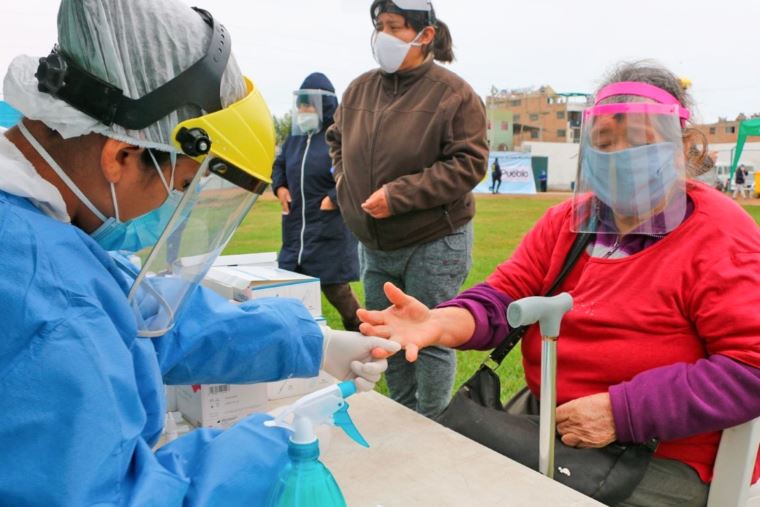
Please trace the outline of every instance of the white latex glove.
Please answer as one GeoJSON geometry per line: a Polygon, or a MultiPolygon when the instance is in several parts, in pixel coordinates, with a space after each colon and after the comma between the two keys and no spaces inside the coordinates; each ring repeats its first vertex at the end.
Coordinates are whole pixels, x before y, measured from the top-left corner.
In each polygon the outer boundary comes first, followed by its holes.
{"type": "Polygon", "coordinates": [[[380,379],[382,374],[388,368],[387,360],[372,358],[372,349],[380,348],[392,354],[400,351],[400,344],[383,338],[362,335],[357,332],[333,330],[326,326],[320,326],[324,336],[323,347],[323,356],[322,369],[339,380],[355,379],[357,390],[361,392],[372,390],[380,379]]]}

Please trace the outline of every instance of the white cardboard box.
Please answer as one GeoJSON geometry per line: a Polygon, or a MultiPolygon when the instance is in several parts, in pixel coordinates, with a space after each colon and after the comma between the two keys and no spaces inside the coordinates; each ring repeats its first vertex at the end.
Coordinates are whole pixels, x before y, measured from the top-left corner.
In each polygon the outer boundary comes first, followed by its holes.
{"type": "Polygon", "coordinates": [[[235,266],[247,266],[256,265],[273,268],[277,268],[278,266],[276,252],[264,252],[258,253],[232,255],[227,255],[219,256],[214,262],[212,267],[235,266]]]}
{"type": "MultiPolygon", "coordinates": [[[[226,428],[253,412],[267,411],[269,401],[306,394],[336,382],[333,378],[322,371],[318,377],[307,379],[294,378],[277,382],[245,385],[211,384],[188,386],[175,386],[177,408],[189,422],[197,426],[226,428]]],[[[265,297],[287,297],[301,300],[319,325],[327,325],[321,314],[321,296],[319,279],[276,268],[276,253],[250,254],[219,257],[202,283],[229,300],[241,301],[265,297]]]]}
{"type": "Polygon", "coordinates": [[[219,266],[211,267],[202,284],[228,299],[240,302],[252,299],[267,297],[285,297],[300,300],[314,317],[322,315],[320,285],[319,279],[305,275],[263,265],[244,265],[240,266],[219,266]]]}
{"type": "Polygon", "coordinates": [[[176,386],[170,385],[165,385],[166,411],[169,412],[173,412],[177,411],[177,401],[176,386]]]}
{"type": "Polygon", "coordinates": [[[302,396],[328,386],[336,382],[334,378],[322,371],[317,377],[309,378],[296,378],[267,383],[267,395],[269,400],[275,400],[295,396],[302,396]]]}
{"type": "Polygon", "coordinates": [[[254,412],[259,412],[267,410],[267,384],[234,385],[230,384],[204,384],[200,385],[176,386],[177,408],[188,421],[197,426],[227,428],[254,412]]]}

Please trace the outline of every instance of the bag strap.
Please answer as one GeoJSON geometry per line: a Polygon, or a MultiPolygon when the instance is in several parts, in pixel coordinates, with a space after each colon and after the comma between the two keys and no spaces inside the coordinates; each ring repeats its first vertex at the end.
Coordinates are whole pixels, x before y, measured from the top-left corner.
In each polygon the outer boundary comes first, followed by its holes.
{"type": "MultiPolygon", "coordinates": [[[[562,269],[555,280],[552,285],[544,295],[549,296],[560,287],[569,273],[570,273],[593,236],[593,233],[578,233],[566,258],[562,269]]],[[[486,366],[493,370],[497,369],[504,359],[520,340],[523,336],[529,326],[521,326],[511,330],[503,342],[491,353],[482,366],[486,366]]]]}

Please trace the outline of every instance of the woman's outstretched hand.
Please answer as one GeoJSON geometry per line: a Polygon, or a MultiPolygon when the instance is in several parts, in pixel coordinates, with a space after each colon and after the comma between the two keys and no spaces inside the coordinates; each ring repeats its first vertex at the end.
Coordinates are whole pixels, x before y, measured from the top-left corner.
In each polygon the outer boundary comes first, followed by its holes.
{"type": "MultiPolygon", "coordinates": [[[[378,336],[397,342],[406,350],[405,354],[408,361],[412,362],[417,359],[419,350],[426,347],[439,344],[443,334],[443,329],[437,320],[433,318],[433,314],[431,310],[418,300],[406,294],[392,283],[388,282],[384,284],[384,292],[392,305],[385,310],[379,311],[358,310],[357,315],[363,322],[360,327],[360,331],[365,335],[378,336]]],[[[391,355],[381,349],[374,349],[373,356],[380,357],[391,355]]]]}

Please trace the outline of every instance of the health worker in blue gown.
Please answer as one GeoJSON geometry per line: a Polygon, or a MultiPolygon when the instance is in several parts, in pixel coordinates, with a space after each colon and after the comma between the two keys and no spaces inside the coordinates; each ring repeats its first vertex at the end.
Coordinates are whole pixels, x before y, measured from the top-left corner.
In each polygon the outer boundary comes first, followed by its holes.
{"type": "Polygon", "coordinates": [[[4,99],[24,115],[20,123],[0,136],[0,411],[0,504],[16,506],[254,506],[262,503],[287,458],[285,431],[264,427],[265,415],[251,415],[227,431],[199,429],[153,451],[162,430],[165,407],[162,384],[247,383],[317,375],[320,368],[341,379],[353,378],[361,391],[371,389],[388,364],[381,357],[396,350],[392,342],[319,327],[299,301],[267,298],[235,305],[197,285],[269,182],[274,156],[273,120],[256,86],[242,74],[230,51],[234,38],[213,15],[177,0],[63,0],[58,14],[58,43],[44,59],[20,56],[12,61],[4,81],[4,99]]]}

